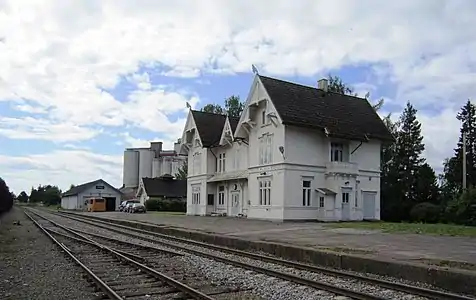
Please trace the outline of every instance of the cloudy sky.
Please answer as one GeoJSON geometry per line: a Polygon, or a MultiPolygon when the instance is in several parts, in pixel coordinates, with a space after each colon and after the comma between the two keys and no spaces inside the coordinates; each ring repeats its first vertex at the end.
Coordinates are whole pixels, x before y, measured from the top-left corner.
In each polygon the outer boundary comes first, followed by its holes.
{"type": "Polygon", "coordinates": [[[458,137],[459,124],[455,116],[463,102],[476,95],[476,1],[403,0],[397,1],[363,0],[359,1],[215,0],[188,1],[134,0],[0,0],[0,174],[16,193],[40,184],[56,184],[65,189],[72,183],[76,184],[102,178],[117,186],[122,184],[122,155],[124,147],[147,145],[149,140],[163,140],[168,147],[180,136],[186,116],[186,102],[197,108],[211,102],[222,103],[225,97],[235,94],[245,98],[252,80],[251,63],[255,64],[262,74],[314,85],[317,79],[331,73],[339,76],[363,95],[369,91],[373,100],[383,97],[387,100],[383,111],[399,114],[406,101],[411,101],[417,107],[423,126],[428,160],[437,169],[441,169],[441,160],[450,155],[458,137]]]}

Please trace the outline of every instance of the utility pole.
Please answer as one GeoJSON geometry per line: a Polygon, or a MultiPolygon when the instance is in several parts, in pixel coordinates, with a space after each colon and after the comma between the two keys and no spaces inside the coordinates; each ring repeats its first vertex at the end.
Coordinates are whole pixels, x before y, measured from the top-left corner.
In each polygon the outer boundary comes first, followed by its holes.
{"type": "Polygon", "coordinates": [[[467,178],[467,174],[466,167],[467,169],[466,156],[466,132],[463,132],[462,137],[463,142],[463,146],[462,153],[463,151],[462,164],[462,169],[463,173],[462,184],[463,191],[465,191],[467,186],[467,181],[466,183],[467,178]]]}

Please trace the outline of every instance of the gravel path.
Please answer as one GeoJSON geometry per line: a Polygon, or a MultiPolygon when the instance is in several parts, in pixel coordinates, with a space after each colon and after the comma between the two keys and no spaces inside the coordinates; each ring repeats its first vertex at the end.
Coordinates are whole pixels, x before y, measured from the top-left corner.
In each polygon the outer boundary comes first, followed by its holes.
{"type": "Polygon", "coordinates": [[[56,300],[69,299],[73,300],[94,299],[95,295],[93,290],[82,277],[82,271],[71,262],[67,260],[65,254],[44,235],[23,213],[20,208],[14,208],[10,213],[2,217],[0,228],[0,299],[7,300],[56,300]],[[12,224],[16,221],[20,221],[20,225],[12,224]]]}

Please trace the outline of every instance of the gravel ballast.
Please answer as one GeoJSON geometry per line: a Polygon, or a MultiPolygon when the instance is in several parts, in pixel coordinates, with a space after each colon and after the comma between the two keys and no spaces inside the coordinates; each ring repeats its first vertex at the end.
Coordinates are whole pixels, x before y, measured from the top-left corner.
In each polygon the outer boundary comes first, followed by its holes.
{"type": "MultiPolygon", "coordinates": [[[[216,261],[193,255],[188,255],[183,257],[184,264],[199,270],[203,274],[212,280],[230,284],[234,283],[246,288],[252,290],[255,295],[270,299],[317,299],[344,299],[345,297],[336,296],[323,291],[320,291],[277,279],[253,272],[220,263],[216,261]]],[[[187,248],[197,250],[243,262],[252,265],[256,265],[277,271],[296,275],[299,277],[323,282],[328,284],[383,297],[390,299],[425,299],[425,298],[407,294],[387,289],[362,282],[330,276],[322,274],[299,270],[270,263],[204,248],[199,246],[190,245],[186,245],[187,248]]],[[[63,224],[85,228],[89,231],[101,232],[105,233],[103,229],[58,216],[50,216],[63,224]]],[[[117,238],[139,243],[151,245],[152,243],[142,241],[129,237],[121,236],[120,234],[109,232],[109,235],[117,238]]],[[[167,240],[167,243],[184,246],[184,244],[167,240]]],[[[150,237],[150,235],[134,233],[139,236],[150,237]]],[[[161,238],[153,237],[159,243],[161,238]]]]}
{"type": "Polygon", "coordinates": [[[65,254],[25,216],[20,208],[14,207],[12,211],[6,215],[2,216],[0,223],[0,299],[9,300],[31,299],[38,300],[67,299],[78,300],[95,298],[94,290],[82,276],[82,270],[71,261],[67,259],[65,254]],[[20,225],[13,224],[19,220],[20,225]]]}

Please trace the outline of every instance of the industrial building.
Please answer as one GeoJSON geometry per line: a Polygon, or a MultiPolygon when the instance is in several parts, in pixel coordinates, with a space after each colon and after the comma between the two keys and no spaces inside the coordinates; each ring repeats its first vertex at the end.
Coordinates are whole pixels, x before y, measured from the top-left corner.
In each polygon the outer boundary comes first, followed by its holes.
{"type": "Polygon", "coordinates": [[[106,203],[106,211],[115,211],[118,207],[121,201],[122,193],[117,189],[112,186],[108,183],[101,179],[99,179],[94,181],[86,183],[73,187],[69,190],[62,194],[61,203],[61,207],[64,209],[79,210],[83,210],[87,208],[85,202],[89,199],[95,197],[101,197],[105,199],[106,203]]]}
{"type": "Polygon", "coordinates": [[[149,148],[127,148],[124,152],[123,177],[123,186],[120,191],[125,194],[125,198],[133,198],[135,197],[142,178],[156,178],[168,174],[175,176],[179,169],[183,165],[187,158],[186,156],[179,156],[178,153],[180,145],[180,140],[174,144],[174,150],[163,150],[162,148],[163,142],[151,142],[149,148]]]}
{"type": "Polygon", "coordinates": [[[210,215],[214,214],[272,220],[313,220],[328,221],[380,219],[380,152],[382,143],[393,141],[393,137],[370,103],[365,99],[329,91],[327,79],[320,80],[317,87],[312,87],[263,76],[256,75],[239,119],[223,115],[190,110],[182,137],[182,153],[188,155],[187,215],[210,215]]]}

